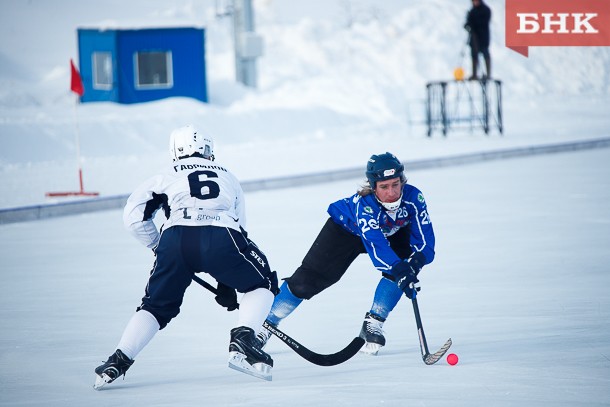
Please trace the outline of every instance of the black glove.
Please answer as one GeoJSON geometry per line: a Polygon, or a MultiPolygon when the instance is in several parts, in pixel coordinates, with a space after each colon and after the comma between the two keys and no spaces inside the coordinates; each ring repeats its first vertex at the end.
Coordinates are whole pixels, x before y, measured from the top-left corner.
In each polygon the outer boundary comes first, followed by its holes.
{"type": "Polygon", "coordinates": [[[237,295],[235,289],[218,282],[217,288],[217,292],[215,298],[216,302],[223,307],[227,308],[228,311],[232,311],[239,308],[239,305],[237,301],[237,295]]]}
{"type": "Polygon", "coordinates": [[[392,272],[399,287],[409,299],[413,299],[420,290],[419,283],[417,276],[421,269],[424,263],[424,259],[422,253],[416,252],[408,259],[400,262],[393,266],[392,272]]]}

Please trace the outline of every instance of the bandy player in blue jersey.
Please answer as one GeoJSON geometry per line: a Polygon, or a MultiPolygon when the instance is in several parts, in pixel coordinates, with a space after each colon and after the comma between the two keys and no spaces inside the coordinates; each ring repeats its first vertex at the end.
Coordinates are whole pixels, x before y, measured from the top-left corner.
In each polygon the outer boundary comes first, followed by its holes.
{"type": "MultiPolygon", "coordinates": [[[[381,274],[370,311],[366,313],[360,335],[366,342],[361,351],[375,356],[386,342],[382,325],[403,294],[412,299],[419,282],[417,276],[423,266],[433,262],[435,237],[426,202],[421,190],[407,183],[402,164],[392,153],[387,153],[371,156],[367,164],[366,175],[368,183],[355,194],[330,204],[328,211],[329,217],[302,262],[293,275],[286,279],[275,299],[267,320],[276,326],[299,306],[303,300],[307,300],[339,281],[352,263],[360,254],[367,253],[374,266],[381,274]]],[[[272,333],[263,328],[257,336],[264,346],[272,333]]]]}

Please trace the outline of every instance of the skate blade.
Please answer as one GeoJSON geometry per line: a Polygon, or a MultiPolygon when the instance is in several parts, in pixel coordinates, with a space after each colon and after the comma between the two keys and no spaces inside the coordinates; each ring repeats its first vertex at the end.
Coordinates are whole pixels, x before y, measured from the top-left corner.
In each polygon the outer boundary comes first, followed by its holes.
{"type": "Polygon", "coordinates": [[[111,382],[112,380],[107,374],[103,373],[102,372],[102,376],[96,375],[96,379],[94,384],[93,387],[94,389],[99,391],[100,390],[107,384],[111,382]]]}
{"type": "Polygon", "coordinates": [[[367,355],[376,356],[378,353],[382,346],[382,345],[374,343],[370,343],[368,342],[360,349],[360,353],[367,354],[367,355]]]}
{"type": "Polygon", "coordinates": [[[272,381],[272,367],[263,363],[257,363],[250,365],[246,360],[245,355],[237,352],[230,352],[228,366],[233,369],[264,380],[268,381],[272,381]]]}

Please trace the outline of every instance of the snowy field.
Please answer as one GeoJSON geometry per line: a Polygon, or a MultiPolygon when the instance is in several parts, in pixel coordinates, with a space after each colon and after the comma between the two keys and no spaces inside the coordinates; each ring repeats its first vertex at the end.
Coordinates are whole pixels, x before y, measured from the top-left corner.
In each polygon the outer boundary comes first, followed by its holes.
{"type": "MultiPolygon", "coordinates": [[[[504,137],[494,131],[487,137],[479,129],[451,131],[446,139],[438,133],[427,139],[424,110],[427,81],[452,80],[454,68],[461,66],[469,73],[470,65],[465,46],[466,33],[462,26],[471,1],[439,0],[313,0],[305,2],[254,0],[256,27],[265,40],[265,55],[258,60],[259,86],[256,91],[235,84],[230,19],[216,17],[215,5],[228,2],[215,0],[149,0],[86,2],[75,0],[40,1],[0,0],[0,208],[58,202],[44,197],[46,192],[79,190],[75,134],[79,136],[85,190],[107,195],[127,194],[167,160],[168,134],[175,128],[190,122],[215,136],[218,156],[243,180],[361,167],[372,153],[391,151],[403,160],[408,160],[610,136],[610,47],[531,48],[528,59],[504,47],[504,1],[488,0],[493,12],[492,35],[493,76],[503,81],[504,137]],[[69,59],[79,60],[75,29],[82,27],[142,28],[180,24],[206,27],[206,59],[210,101],[209,105],[181,97],[142,104],[87,103],[75,106],[75,95],[69,91],[69,59]]],[[[461,98],[450,100],[456,104],[468,104],[465,88],[461,98]]]]}
{"type": "MultiPolygon", "coordinates": [[[[610,198],[610,148],[419,171],[407,171],[411,182],[425,192],[436,231],[437,257],[422,273],[421,313],[430,349],[437,349],[451,336],[460,363],[451,367],[443,360],[431,367],[422,363],[411,305],[403,299],[385,325],[388,343],[378,358],[359,355],[342,365],[324,368],[309,364],[276,339],[267,347],[275,361],[273,382],[264,382],[227,368],[229,331],[237,316],[220,308],[209,293],[195,284],[189,288],[181,314],[143,350],[126,376],[99,392],[93,391],[94,368],[113,351],[124,327],[139,302],[154,258],[123,229],[119,210],[0,226],[0,406],[329,406],[610,406],[610,198]]],[[[0,209],[60,202],[45,197],[45,192],[78,190],[76,134],[80,142],[85,189],[106,196],[125,194],[166,164],[169,132],[189,122],[215,137],[217,157],[243,181],[362,167],[371,154],[389,151],[406,161],[460,154],[610,137],[610,47],[530,48],[529,59],[504,48],[504,0],[491,0],[493,76],[503,81],[504,135],[466,129],[426,138],[423,105],[427,81],[450,80],[455,66],[471,67],[461,51],[466,37],[462,26],[470,0],[313,0],[306,2],[254,0],[257,30],[265,39],[265,55],[258,61],[259,87],[255,91],[234,83],[230,20],[215,17],[217,0],[147,0],[88,2],[76,0],[0,0],[0,209]],[[210,104],[179,98],[134,105],[91,103],[77,105],[69,87],[69,59],[77,59],[76,28],[85,26],[135,28],[174,25],[205,26],[210,104]]],[[[362,178],[313,186],[247,193],[249,230],[282,278],[291,275],[325,221],[327,204],[355,192],[362,178]]],[[[368,259],[359,257],[341,282],[300,307],[280,328],[314,351],[335,353],[357,335],[378,278],[368,259]]]]}
{"type": "MultiPolygon", "coordinates": [[[[422,362],[410,303],[403,299],[386,323],[388,343],[378,357],[359,355],[337,367],[319,367],[307,363],[275,338],[267,346],[275,361],[273,382],[265,382],[227,368],[228,336],[237,316],[218,307],[209,293],[194,283],[188,290],[181,314],[142,351],[124,381],[118,380],[99,393],[93,390],[94,368],[113,351],[124,326],[140,300],[153,257],[123,230],[120,210],[4,226],[0,235],[0,266],[3,276],[0,316],[1,348],[0,405],[13,406],[205,405],[216,406],[396,406],[586,406],[607,405],[610,398],[610,307],[609,288],[610,196],[610,149],[605,149],[410,173],[411,182],[425,192],[437,236],[437,259],[422,272],[421,312],[430,348],[438,348],[449,336],[455,341],[451,350],[460,356],[459,364],[451,367],[443,360],[430,367],[422,362]]],[[[312,187],[248,194],[249,230],[282,278],[290,274],[299,263],[325,219],[326,203],[353,192],[361,180],[357,179],[312,187]]],[[[303,305],[281,325],[283,330],[313,350],[329,354],[343,347],[359,332],[361,321],[371,302],[377,275],[365,257],[359,258],[341,282],[303,305]]]]}

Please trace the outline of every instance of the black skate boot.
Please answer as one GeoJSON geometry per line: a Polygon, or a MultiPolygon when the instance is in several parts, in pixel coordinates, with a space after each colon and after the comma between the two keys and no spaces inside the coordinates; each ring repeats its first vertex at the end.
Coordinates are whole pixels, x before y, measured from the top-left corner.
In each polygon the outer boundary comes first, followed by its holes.
{"type": "Polygon", "coordinates": [[[366,342],[360,351],[367,354],[373,355],[377,355],[380,348],[384,346],[386,342],[383,329],[382,329],[385,319],[369,312],[367,312],[363,323],[361,331],[359,336],[365,340],[366,342]]]}
{"type": "Polygon", "coordinates": [[[271,371],[273,366],[273,361],[271,357],[261,349],[261,346],[252,329],[247,327],[241,326],[231,330],[231,339],[229,349],[229,367],[265,380],[272,381],[272,375],[271,371]]]}
{"type": "Polygon", "coordinates": [[[135,361],[130,359],[119,349],[117,349],[114,354],[111,355],[106,362],[99,366],[95,369],[96,377],[96,381],[93,387],[95,390],[99,390],[107,384],[112,382],[122,375],[124,376],[126,372],[135,361]]]}

